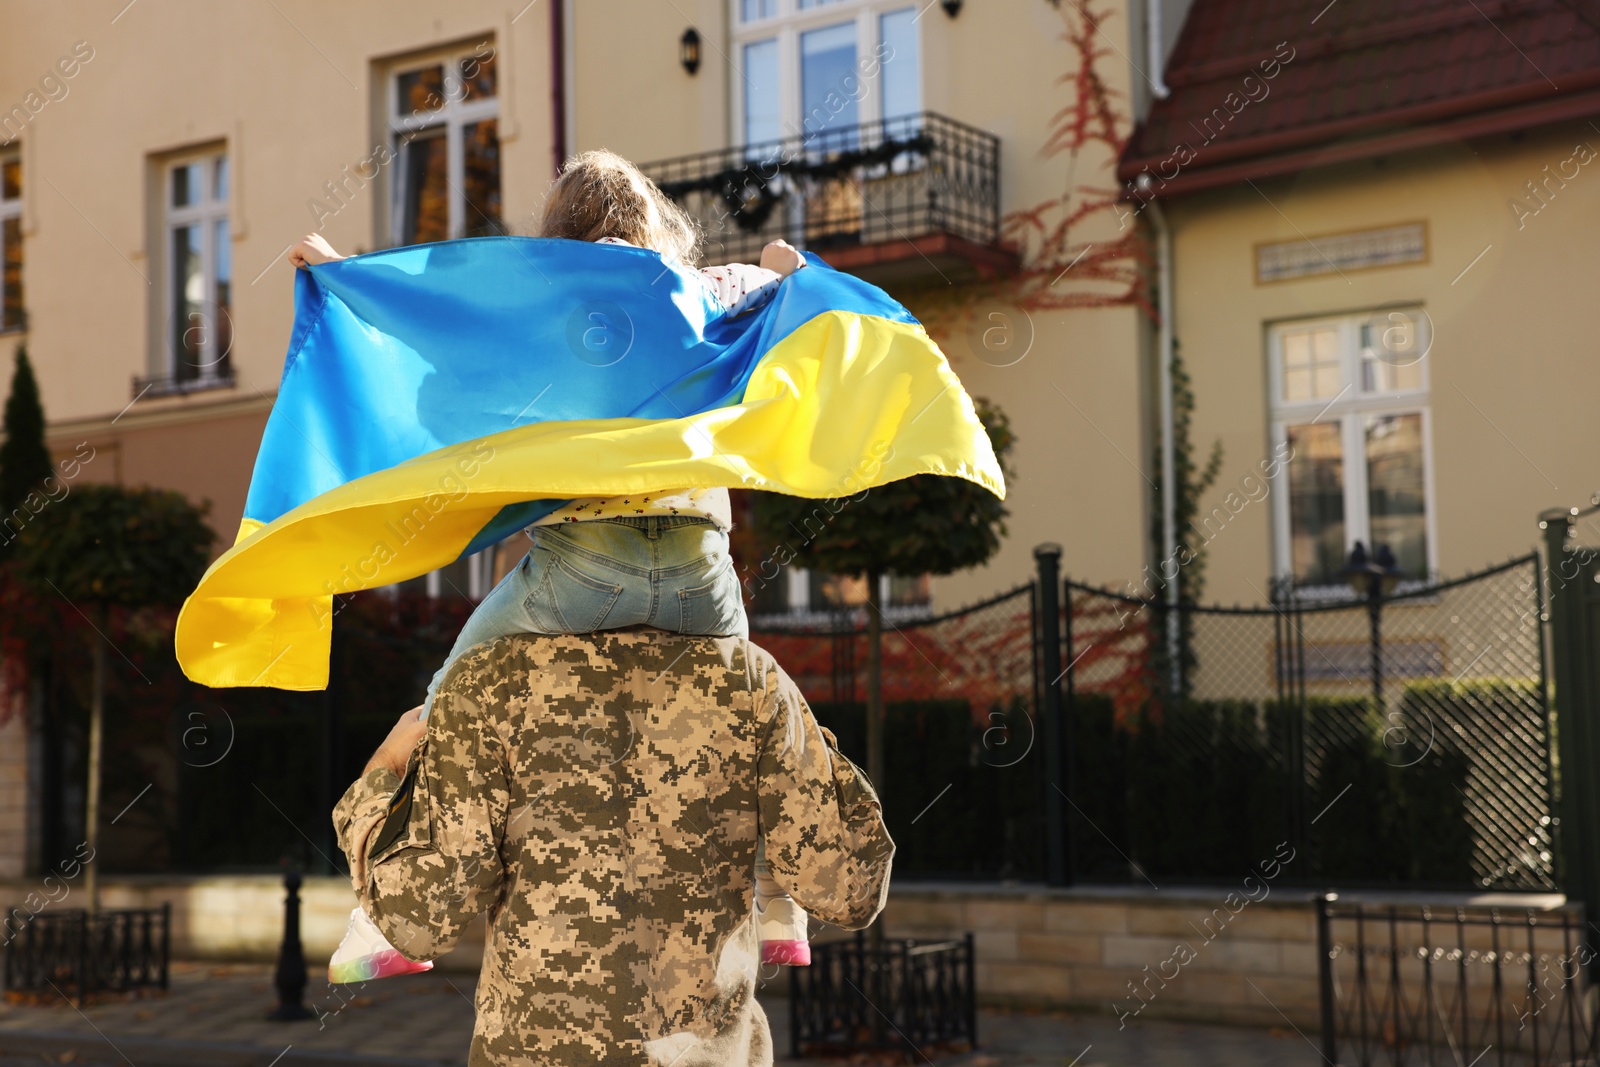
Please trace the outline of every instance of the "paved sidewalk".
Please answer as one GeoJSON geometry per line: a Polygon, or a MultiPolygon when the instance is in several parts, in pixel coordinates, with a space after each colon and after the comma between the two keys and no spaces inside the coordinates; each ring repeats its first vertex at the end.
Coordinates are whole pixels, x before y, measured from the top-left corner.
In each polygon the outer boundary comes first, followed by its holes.
{"type": "MultiPolygon", "coordinates": [[[[295,1024],[265,1021],[276,1000],[268,965],[174,964],[170,994],[89,1006],[81,1012],[63,1000],[43,1006],[0,1004],[0,1067],[24,1063],[67,1063],[85,1067],[117,1064],[138,1067],[321,1067],[334,1064],[433,1067],[464,1064],[471,1032],[474,978],[434,972],[340,988],[314,979],[305,999],[320,1017],[295,1024]]],[[[981,1049],[965,1055],[937,1057],[938,1067],[1136,1067],[1312,1067],[1321,1057],[1304,1035],[1174,1023],[1134,1022],[1122,1031],[1114,1018],[984,1011],[980,1020],[981,1049]]],[[[780,1058],[788,1052],[787,1001],[763,997],[780,1058]]]]}

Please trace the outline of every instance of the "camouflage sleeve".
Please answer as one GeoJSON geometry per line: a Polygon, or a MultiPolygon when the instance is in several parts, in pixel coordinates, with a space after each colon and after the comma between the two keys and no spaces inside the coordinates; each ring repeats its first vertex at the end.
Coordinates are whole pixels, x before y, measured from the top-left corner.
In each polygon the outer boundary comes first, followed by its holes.
{"type": "Polygon", "coordinates": [[[350,862],[352,881],[365,908],[394,947],[413,960],[430,960],[452,949],[466,926],[498,896],[503,873],[500,849],[509,805],[508,764],[500,739],[475,702],[465,696],[466,673],[457,669],[447,678],[429,716],[427,733],[402,780],[383,768],[369,772],[345,794],[334,814],[340,842],[350,862]]]}
{"type": "Polygon", "coordinates": [[[881,818],[881,805],[865,774],[839,752],[832,734],[818,725],[793,681],[774,662],[766,673],[765,686],[757,690],[758,715],[770,721],[759,761],[759,811],[768,864],[775,879],[813,916],[847,930],[864,928],[880,913],[886,900],[894,845],[881,818]]]}

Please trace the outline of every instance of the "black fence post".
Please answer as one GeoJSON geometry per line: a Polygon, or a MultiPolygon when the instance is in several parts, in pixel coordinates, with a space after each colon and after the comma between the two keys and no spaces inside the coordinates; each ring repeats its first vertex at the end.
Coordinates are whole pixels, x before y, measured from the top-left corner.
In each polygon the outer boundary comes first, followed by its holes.
{"type": "MultiPolygon", "coordinates": [[[[1549,590],[1548,611],[1551,628],[1550,656],[1555,696],[1556,737],[1561,767],[1594,767],[1597,753],[1594,720],[1596,700],[1592,659],[1598,641],[1591,627],[1595,612],[1588,600],[1594,553],[1574,551],[1568,546],[1576,510],[1555,509],[1540,515],[1540,526],[1544,533],[1549,590]]],[[[1563,778],[1557,854],[1560,885],[1569,898],[1581,903],[1587,915],[1593,915],[1600,903],[1600,854],[1594,839],[1600,828],[1600,805],[1593,776],[1580,773],[1563,778]]],[[[1591,974],[1600,974],[1599,959],[1591,967],[1591,974]]]]}
{"type": "Polygon", "coordinates": [[[1322,1055],[1329,1064],[1338,1064],[1335,1003],[1334,998],[1330,906],[1337,898],[1337,893],[1325,892],[1318,895],[1316,902],[1317,918],[1319,994],[1322,1037],[1322,1055]]]}
{"type": "Polygon", "coordinates": [[[300,936],[300,903],[299,890],[303,880],[298,872],[291,871],[283,877],[286,891],[283,938],[278,959],[275,982],[279,997],[279,1004],[267,1017],[273,1021],[291,1021],[309,1019],[313,1015],[304,1003],[304,993],[307,983],[307,969],[300,936]]]}
{"type": "Polygon", "coordinates": [[[162,917],[160,959],[160,975],[159,986],[164,992],[170,988],[170,945],[172,922],[172,908],[171,901],[162,903],[162,917]]]}
{"type": "Polygon", "coordinates": [[[966,1000],[965,1007],[969,1042],[974,1050],[978,1047],[978,1019],[975,974],[975,938],[973,932],[969,931],[965,935],[965,972],[966,1000]]]}
{"type": "Polygon", "coordinates": [[[1062,742],[1065,725],[1062,721],[1061,678],[1061,638],[1059,608],[1061,546],[1041,543],[1034,551],[1038,569],[1038,601],[1041,620],[1040,630],[1043,706],[1040,710],[1043,728],[1045,777],[1049,787],[1046,791],[1047,839],[1047,885],[1066,886],[1073,882],[1066,847],[1066,823],[1063,803],[1072,793],[1071,767],[1063,767],[1062,742]]]}

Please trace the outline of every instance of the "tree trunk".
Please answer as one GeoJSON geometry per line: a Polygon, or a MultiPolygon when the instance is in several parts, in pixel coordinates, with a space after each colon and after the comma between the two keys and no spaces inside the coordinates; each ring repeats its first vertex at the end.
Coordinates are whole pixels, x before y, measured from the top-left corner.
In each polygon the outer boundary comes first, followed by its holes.
{"type": "Polygon", "coordinates": [[[85,883],[86,908],[92,921],[99,909],[98,889],[99,825],[101,793],[105,682],[105,639],[96,633],[92,639],[92,680],[85,821],[85,837],[90,857],[85,866],[85,883]]]}
{"type": "MultiPolygon", "coordinates": [[[[867,636],[868,640],[867,715],[867,774],[880,799],[883,795],[885,772],[885,720],[882,693],[882,637],[883,605],[880,593],[881,577],[877,572],[866,575],[867,591],[867,636]]],[[[882,922],[875,921],[869,929],[869,941],[874,948],[881,947],[884,937],[882,922]]]]}

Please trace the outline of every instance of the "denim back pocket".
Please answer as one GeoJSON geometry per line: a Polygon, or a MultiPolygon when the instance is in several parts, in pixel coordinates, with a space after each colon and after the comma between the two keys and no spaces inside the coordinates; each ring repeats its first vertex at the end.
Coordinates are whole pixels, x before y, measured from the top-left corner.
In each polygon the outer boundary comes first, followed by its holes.
{"type": "Polygon", "coordinates": [[[536,548],[531,555],[541,571],[524,603],[528,613],[545,633],[586,633],[601,629],[623,590],[623,586],[586,575],[560,555],[536,548]]]}
{"type": "Polygon", "coordinates": [[[710,581],[698,586],[679,590],[677,594],[681,611],[680,624],[676,632],[691,635],[735,635],[744,631],[742,598],[737,575],[729,559],[710,581]]]}

